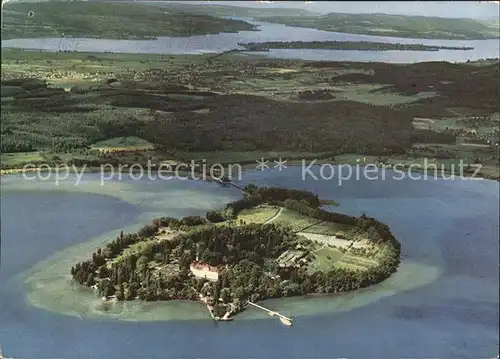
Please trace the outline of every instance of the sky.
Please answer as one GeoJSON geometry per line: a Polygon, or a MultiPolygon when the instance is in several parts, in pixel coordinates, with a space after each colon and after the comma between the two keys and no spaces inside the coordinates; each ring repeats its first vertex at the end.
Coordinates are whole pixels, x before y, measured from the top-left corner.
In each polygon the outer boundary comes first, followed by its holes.
{"type": "Polygon", "coordinates": [[[500,6],[497,1],[408,1],[364,2],[344,1],[340,2],[334,1],[228,1],[192,1],[192,3],[209,3],[225,5],[260,7],[278,7],[299,8],[321,13],[335,12],[348,13],[378,13],[411,15],[434,16],[456,18],[495,19],[499,19],[500,6]]]}

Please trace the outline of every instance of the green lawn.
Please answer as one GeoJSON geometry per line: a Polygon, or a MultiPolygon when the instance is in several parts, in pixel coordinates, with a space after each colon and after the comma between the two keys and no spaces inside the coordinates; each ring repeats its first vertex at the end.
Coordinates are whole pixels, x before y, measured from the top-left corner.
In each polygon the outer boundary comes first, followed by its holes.
{"type": "Polygon", "coordinates": [[[345,253],[336,248],[326,246],[315,251],[314,254],[315,258],[308,264],[308,271],[322,271],[326,272],[335,267],[350,270],[365,270],[377,264],[376,260],[367,258],[349,253],[345,253]]]}
{"type": "Polygon", "coordinates": [[[464,117],[443,118],[429,119],[416,118],[413,122],[415,128],[428,129],[433,131],[442,132],[448,130],[460,130],[458,129],[476,130],[478,134],[486,134],[491,133],[498,129],[499,123],[498,114],[494,112],[487,121],[477,121],[464,117]]]}
{"type": "Polygon", "coordinates": [[[249,209],[244,210],[238,214],[236,222],[239,223],[241,220],[248,224],[249,223],[264,223],[275,215],[279,211],[279,207],[267,206],[263,206],[255,208],[249,209]]]}

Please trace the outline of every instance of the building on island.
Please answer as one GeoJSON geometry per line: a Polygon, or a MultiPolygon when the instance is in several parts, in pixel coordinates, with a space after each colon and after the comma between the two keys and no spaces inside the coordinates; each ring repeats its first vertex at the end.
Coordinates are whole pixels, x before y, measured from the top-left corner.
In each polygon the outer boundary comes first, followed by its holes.
{"type": "Polygon", "coordinates": [[[218,280],[218,268],[197,260],[191,263],[190,268],[191,271],[194,276],[200,278],[205,278],[209,280],[216,281],[218,280]]]}

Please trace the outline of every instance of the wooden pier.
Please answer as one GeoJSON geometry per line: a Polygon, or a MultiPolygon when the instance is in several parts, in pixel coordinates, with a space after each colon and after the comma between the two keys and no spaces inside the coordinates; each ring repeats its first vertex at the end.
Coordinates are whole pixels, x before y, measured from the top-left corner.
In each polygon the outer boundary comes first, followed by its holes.
{"type": "Polygon", "coordinates": [[[283,315],[278,312],[273,311],[261,306],[249,301],[247,303],[257,308],[267,312],[270,316],[275,316],[279,317],[280,321],[284,324],[288,326],[291,326],[293,322],[294,321],[290,318],[283,315]]]}
{"type": "Polygon", "coordinates": [[[219,317],[214,315],[213,310],[209,304],[207,303],[206,305],[207,309],[209,312],[213,320],[218,321],[221,319],[219,317]]]}

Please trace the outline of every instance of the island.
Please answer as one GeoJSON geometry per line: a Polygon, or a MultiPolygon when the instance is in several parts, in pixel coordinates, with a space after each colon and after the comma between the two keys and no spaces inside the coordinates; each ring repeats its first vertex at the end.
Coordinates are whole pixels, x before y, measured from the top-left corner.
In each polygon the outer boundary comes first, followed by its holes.
{"type": "Polygon", "coordinates": [[[315,49],[338,50],[380,51],[428,51],[451,50],[473,50],[473,47],[464,47],[442,46],[433,45],[413,44],[390,43],[363,41],[275,41],[271,42],[262,42],[238,43],[238,45],[250,51],[268,51],[271,49],[315,49]]]}
{"type": "Polygon", "coordinates": [[[2,39],[56,37],[73,37],[139,40],[154,39],[160,36],[188,36],[257,30],[254,26],[245,21],[214,17],[209,15],[193,14],[175,10],[163,11],[158,7],[135,3],[62,1],[48,1],[32,3],[9,3],[4,6],[2,39]]]}
{"type": "MultiPolygon", "coordinates": [[[[250,184],[243,188],[244,198],[228,204],[222,210],[207,212],[206,217],[192,216],[179,219],[169,217],[157,218],[134,234],[121,233],[115,240],[93,253],[92,258],[74,265],[71,269],[71,275],[77,283],[93,288],[105,300],[127,301],[132,300],[158,301],[179,300],[196,300],[205,303],[214,320],[229,320],[249,304],[265,309],[254,302],[272,298],[286,297],[316,293],[337,293],[355,290],[383,281],[396,271],[400,262],[400,244],[385,224],[364,215],[357,217],[327,211],[320,207],[331,202],[321,201],[317,195],[307,191],[274,187],[260,187],[250,184]]],[[[291,325],[291,319],[278,313],[269,312],[280,317],[285,324],[291,325]]]]}

